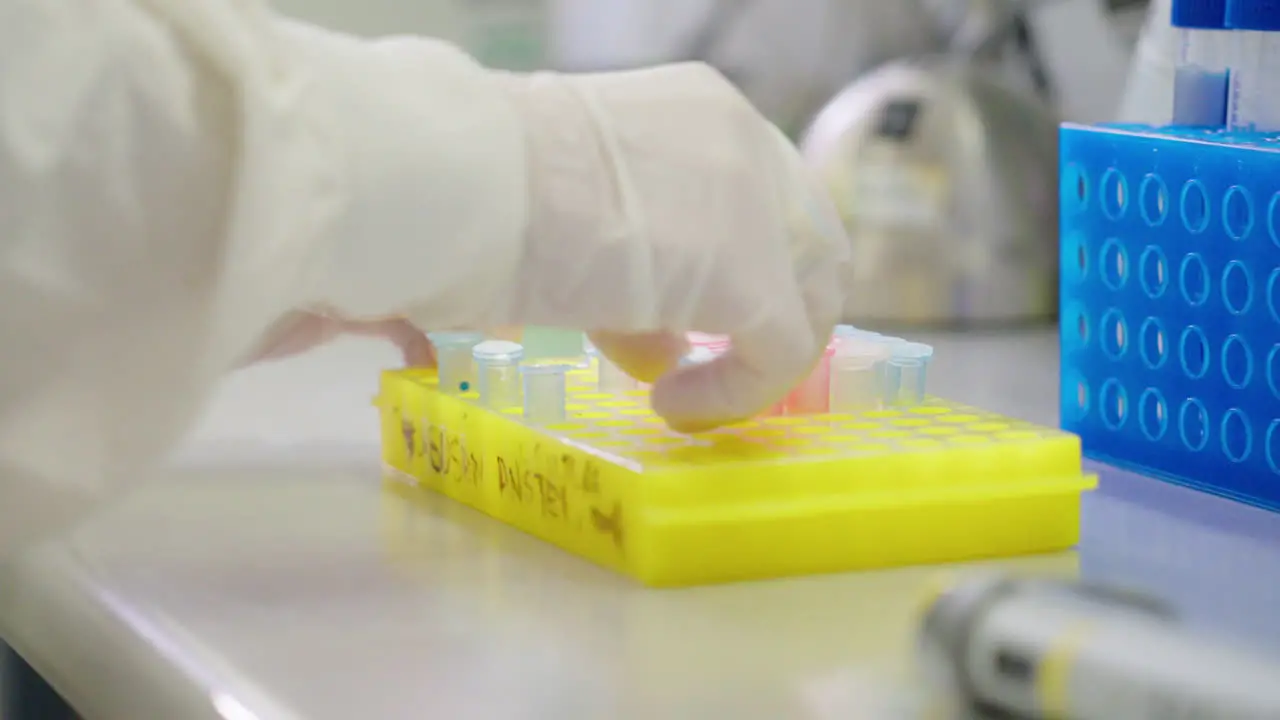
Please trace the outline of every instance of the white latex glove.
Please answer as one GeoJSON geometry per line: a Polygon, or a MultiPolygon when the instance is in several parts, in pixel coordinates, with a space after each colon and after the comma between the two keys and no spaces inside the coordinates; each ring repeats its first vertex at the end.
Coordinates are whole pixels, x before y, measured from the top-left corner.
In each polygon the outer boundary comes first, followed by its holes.
{"type": "Polygon", "coordinates": [[[806,372],[841,306],[837,280],[846,245],[838,221],[786,142],[713,72],[696,65],[615,76],[529,79],[494,75],[452,47],[422,37],[367,41],[279,19],[263,0],[8,0],[0,4],[0,88],[6,103],[0,130],[0,536],[0,554],[69,525],[129,490],[183,436],[224,374],[250,357],[278,356],[318,344],[336,332],[374,332],[409,347],[421,341],[400,318],[410,318],[419,329],[534,323],[601,329],[600,346],[639,375],[669,367],[677,342],[669,335],[635,338],[634,333],[693,329],[734,334],[737,350],[720,363],[667,375],[656,387],[655,405],[678,427],[692,429],[741,417],[769,404],[806,372]],[[331,307],[334,318],[290,312],[331,307]]]}
{"type": "Polygon", "coordinates": [[[715,71],[698,63],[616,74],[509,76],[510,88],[525,122],[530,190],[528,231],[517,275],[504,285],[485,321],[494,324],[541,324],[592,329],[596,347],[641,380],[655,380],[653,406],[675,429],[699,430],[751,416],[782,398],[815,364],[842,310],[841,266],[848,258],[848,240],[829,199],[804,166],[794,147],[715,71]],[[714,363],[675,370],[682,344],[678,334],[690,330],[731,335],[734,349],[714,363]]]}
{"type": "Polygon", "coordinates": [[[436,367],[435,351],[425,334],[406,320],[396,318],[361,322],[348,319],[331,312],[315,311],[296,311],[290,313],[273,325],[247,359],[246,364],[291,358],[344,336],[372,337],[390,342],[400,350],[406,367],[436,367]]]}

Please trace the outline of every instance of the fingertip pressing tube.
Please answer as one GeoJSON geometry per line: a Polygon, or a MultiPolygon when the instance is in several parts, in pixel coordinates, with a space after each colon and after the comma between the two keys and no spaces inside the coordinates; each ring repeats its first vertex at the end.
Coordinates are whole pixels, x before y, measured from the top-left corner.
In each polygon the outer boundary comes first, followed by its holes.
{"type": "Polygon", "coordinates": [[[889,356],[888,348],[880,343],[854,337],[849,337],[841,340],[831,361],[830,380],[830,411],[834,413],[854,413],[879,409],[883,403],[885,362],[889,356]]]}
{"type": "Polygon", "coordinates": [[[554,424],[563,422],[567,419],[566,396],[566,380],[567,366],[559,364],[526,364],[521,367],[523,386],[523,397],[524,417],[527,422],[538,425],[554,424]]]}
{"type": "Polygon", "coordinates": [[[494,409],[503,409],[522,406],[521,382],[519,366],[523,357],[523,347],[518,343],[501,340],[487,340],[474,346],[473,355],[477,371],[480,399],[481,404],[494,409]]]}
{"type": "Polygon", "coordinates": [[[458,331],[429,333],[428,338],[436,351],[439,385],[441,391],[452,394],[462,393],[474,391],[476,383],[476,373],[473,355],[474,346],[484,341],[484,335],[478,332],[458,331]]]}
{"type": "Polygon", "coordinates": [[[893,345],[891,349],[892,353],[888,361],[888,375],[887,382],[892,400],[892,404],[901,407],[909,407],[921,404],[926,396],[927,371],[933,355],[933,347],[924,344],[911,342],[904,342],[893,345]]]}

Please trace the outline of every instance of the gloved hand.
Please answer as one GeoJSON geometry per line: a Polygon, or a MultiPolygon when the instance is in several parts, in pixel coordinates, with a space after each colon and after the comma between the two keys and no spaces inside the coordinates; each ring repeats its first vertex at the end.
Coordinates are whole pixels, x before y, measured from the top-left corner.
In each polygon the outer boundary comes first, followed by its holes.
{"type": "Polygon", "coordinates": [[[484,321],[491,324],[538,324],[591,329],[594,344],[631,375],[654,384],[653,407],[677,430],[695,431],[750,417],[783,397],[815,365],[842,310],[841,269],[849,254],[847,237],[826,192],[808,172],[790,142],[715,71],[698,63],[631,72],[574,76],[549,74],[504,76],[527,131],[530,220],[520,266],[484,321]],[[711,364],[675,369],[684,346],[680,333],[692,330],[732,336],[733,350],[711,364]]]}
{"type": "Polygon", "coordinates": [[[256,349],[246,360],[246,364],[288,358],[316,348],[344,335],[351,335],[378,338],[391,342],[401,351],[405,365],[413,367],[434,367],[436,362],[434,350],[424,333],[405,319],[387,319],[367,321],[357,321],[344,318],[332,313],[320,311],[295,311],[276,322],[266,333],[256,349]]]}

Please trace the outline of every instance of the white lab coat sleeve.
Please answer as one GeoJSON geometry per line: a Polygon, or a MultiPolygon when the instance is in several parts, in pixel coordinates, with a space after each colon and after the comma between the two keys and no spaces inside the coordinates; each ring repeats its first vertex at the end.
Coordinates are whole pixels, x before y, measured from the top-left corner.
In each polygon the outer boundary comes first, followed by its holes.
{"type": "Polygon", "coordinates": [[[0,554],[65,527],[121,493],[183,435],[219,377],[248,353],[265,329],[292,307],[325,306],[356,318],[404,313],[438,325],[463,324],[478,315],[518,265],[525,222],[526,185],[521,125],[498,80],[451,46],[423,39],[360,41],[281,20],[256,0],[9,0],[0,8],[0,554]]]}

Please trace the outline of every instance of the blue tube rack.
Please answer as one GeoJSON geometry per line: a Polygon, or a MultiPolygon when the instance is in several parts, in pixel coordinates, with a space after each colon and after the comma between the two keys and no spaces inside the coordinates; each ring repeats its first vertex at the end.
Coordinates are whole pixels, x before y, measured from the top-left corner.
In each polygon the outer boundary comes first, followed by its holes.
{"type": "Polygon", "coordinates": [[[1273,510],[1280,510],[1280,137],[1195,129],[1063,125],[1060,136],[1061,270],[1061,420],[1063,428],[1079,435],[1088,457],[1273,510]]]}

